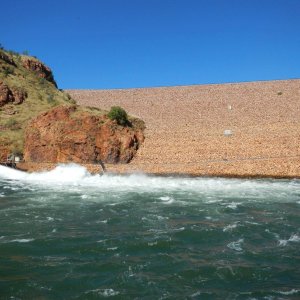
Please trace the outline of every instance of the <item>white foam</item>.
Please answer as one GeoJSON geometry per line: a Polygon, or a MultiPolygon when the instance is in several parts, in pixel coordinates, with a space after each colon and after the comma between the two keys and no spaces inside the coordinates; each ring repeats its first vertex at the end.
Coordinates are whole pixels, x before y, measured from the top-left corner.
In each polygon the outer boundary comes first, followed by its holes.
{"type": "Polygon", "coordinates": [[[96,223],[100,223],[107,224],[108,220],[107,219],[105,220],[101,220],[96,222],[96,223]]]}
{"type": "Polygon", "coordinates": [[[108,240],[106,239],[102,240],[98,240],[97,243],[104,243],[108,240]]]}
{"type": "Polygon", "coordinates": [[[240,239],[237,241],[235,241],[228,244],[227,247],[233,250],[237,251],[241,252],[239,251],[243,251],[243,250],[241,246],[244,243],[244,239],[240,239]]]}
{"type": "Polygon", "coordinates": [[[300,237],[296,234],[292,234],[289,239],[285,240],[286,239],[280,239],[278,240],[279,244],[279,246],[285,246],[290,242],[300,242],[300,237]]]}
{"type": "Polygon", "coordinates": [[[298,235],[294,234],[292,235],[291,236],[289,239],[290,242],[300,242],[300,237],[298,235]]]}
{"type": "MultiPolygon", "coordinates": [[[[251,180],[212,178],[186,178],[170,177],[148,176],[141,174],[134,174],[125,176],[105,174],[103,176],[99,175],[91,175],[84,167],[74,164],[61,164],[51,171],[36,173],[28,173],[5,167],[0,165],[0,178],[5,179],[18,181],[25,184],[32,183],[30,184],[46,185],[50,188],[56,188],[68,186],[68,191],[82,192],[82,187],[87,187],[103,191],[134,191],[147,191],[152,192],[153,190],[168,191],[182,191],[186,193],[197,192],[207,197],[213,194],[212,203],[223,200],[225,194],[227,198],[236,197],[240,197],[241,192],[250,199],[257,201],[271,195],[273,199],[295,199],[295,202],[299,200],[296,193],[299,189],[300,181],[296,180],[290,182],[277,180],[251,180]]],[[[165,203],[171,203],[175,200],[168,196],[163,196],[168,198],[159,199],[165,203]]],[[[226,203],[227,207],[234,209],[241,203],[226,203]]],[[[199,201],[204,201],[203,197],[199,197],[199,201]]],[[[85,193],[81,196],[85,200],[85,193]]],[[[16,186],[14,188],[18,189],[20,187],[16,186]]]]}
{"type": "Polygon", "coordinates": [[[85,293],[85,294],[94,293],[100,296],[107,297],[111,297],[116,296],[120,294],[121,293],[110,288],[107,289],[98,289],[90,290],[86,292],[85,293]]]}
{"type": "Polygon", "coordinates": [[[179,227],[181,228],[176,228],[171,230],[171,231],[176,232],[180,232],[185,230],[185,227],[179,227]]]}
{"type": "Polygon", "coordinates": [[[226,226],[223,228],[223,232],[231,231],[236,228],[237,228],[238,224],[238,222],[237,222],[233,224],[230,224],[226,226]]]}
{"type": "Polygon", "coordinates": [[[32,239],[15,239],[10,241],[11,243],[14,242],[23,243],[27,243],[35,240],[31,238],[32,239]]]}
{"type": "Polygon", "coordinates": [[[228,204],[226,204],[226,207],[234,210],[237,209],[238,205],[242,204],[240,203],[232,202],[228,204]]]}
{"type": "Polygon", "coordinates": [[[148,242],[148,246],[151,246],[149,247],[157,245],[157,241],[153,242],[148,242]]]}
{"type": "Polygon", "coordinates": [[[118,249],[118,247],[110,247],[106,249],[109,251],[114,251],[118,249]]]}
{"type": "Polygon", "coordinates": [[[291,289],[293,290],[285,291],[273,291],[277,293],[278,293],[282,295],[291,295],[295,294],[300,293],[300,289],[291,289]]]}
{"type": "Polygon", "coordinates": [[[164,202],[164,204],[170,204],[174,202],[174,198],[168,196],[165,196],[158,198],[164,202]]]}
{"type": "Polygon", "coordinates": [[[170,218],[166,216],[162,216],[158,215],[156,216],[157,220],[167,220],[170,218]]]}

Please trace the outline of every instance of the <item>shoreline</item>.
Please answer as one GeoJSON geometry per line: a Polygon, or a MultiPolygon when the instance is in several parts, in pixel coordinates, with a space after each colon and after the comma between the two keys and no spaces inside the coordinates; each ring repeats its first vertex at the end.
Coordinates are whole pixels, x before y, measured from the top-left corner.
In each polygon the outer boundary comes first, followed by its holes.
{"type": "Polygon", "coordinates": [[[22,162],[17,164],[16,170],[23,171],[29,173],[37,172],[39,173],[51,171],[60,165],[70,165],[74,164],[85,167],[89,173],[93,175],[102,174],[128,176],[136,174],[140,174],[148,176],[159,177],[191,178],[215,178],[238,179],[270,179],[287,180],[300,179],[300,176],[295,175],[291,175],[261,174],[253,174],[249,173],[239,174],[232,173],[230,174],[226,173],[216,172],[208,174],[207,173],[185,172],[149,172],[137,169],[126,170],[126,166],[130,166],[125,164],[106,165],[107,170],[104,174],[102,170],[101,171],[101,166],[97,164],[88,164],[71,162],[61,163],[30,163],[22,162]],[[123,169],[119,170],[121,166],[123,169]]]}

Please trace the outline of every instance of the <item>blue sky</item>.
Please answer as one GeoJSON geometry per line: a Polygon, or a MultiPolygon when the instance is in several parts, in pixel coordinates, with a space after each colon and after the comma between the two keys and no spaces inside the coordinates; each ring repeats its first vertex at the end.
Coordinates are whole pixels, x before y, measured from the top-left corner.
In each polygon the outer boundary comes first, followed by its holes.
{"type": "Polygon", "coordinates": [[[6,48],[21,52],[25,50],[39,58],[52,68],[56,80],[60,88],[101,89],[181,85],[300,78],[300,0],[112,0],[10,0],[1,2],[0,43],[6,48]]]}

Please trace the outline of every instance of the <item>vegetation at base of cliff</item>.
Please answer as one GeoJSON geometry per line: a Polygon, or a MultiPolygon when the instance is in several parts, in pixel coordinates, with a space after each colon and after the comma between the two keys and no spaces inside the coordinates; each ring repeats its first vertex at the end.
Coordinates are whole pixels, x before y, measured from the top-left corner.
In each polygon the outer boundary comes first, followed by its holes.
{"type": "MultiPolygon", "coordinates": [[[[29,121],[41,113],[59,105],[66,105],[75,104],[75,101],[64,91],[57,89],[52,73],[50,69],[50,73],[45,74],[45,78],[41,77],[40,73],[24,67],[24,60],[31,61],[42,64],[37,58],[26,55],[22,55],[13,51],[8,51],[0,46],[0,84],[1,84],[17,94],[22,95],[25,100],[21,103],[17,103],[9,102],[4,105],[0,105],[0,145],[8,147],[12,151],[17,148],[17,152],[22,152],[24,129],[29,121]]],[[[5,91],[0,95],[0,104],[5,96],[5,91]]]]}
{"type": "Polygon", "coordinates": [[[112,106],[108,114],[108,117],[112,120],[118,121],[117,122],[118,124],[124,126],[130,125],[130,121],[129,123],[127,112],[124,109],[119,106],[112,106]]]}

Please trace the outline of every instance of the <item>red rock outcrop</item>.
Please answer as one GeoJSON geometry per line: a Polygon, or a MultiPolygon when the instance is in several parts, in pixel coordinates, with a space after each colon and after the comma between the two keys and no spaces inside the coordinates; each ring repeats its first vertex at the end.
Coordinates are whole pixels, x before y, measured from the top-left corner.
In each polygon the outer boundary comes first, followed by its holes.
{"type": "Polygon", "coordinates": [[[132,159],[144,138],[142,129],[131,127],[124,127],[109,119],[104,115],[95,115],[88,112],[81,111],[78,106],[60,106],[39,116],[30,122],[26,129],[25,136],[24,159],[28,162],[66,162],[91,163],[101,161],[107,163],[127,163],[132,159]]]}
{"type": "Polygon", "coordinates": [[[3,106],[8,103],[13,101],[13,96],[11,91],[8,86],[1,81],[0,82],[0,107],[3,106]]]}
{"type": "Polygon", "coordinates": [[[9,88],[4,82],[0,81],[0,107],[3,106],[8,103],[19,104],[23,103],[25,100],[27,96],[27,94],[24,90],[16,88],[9,88]]]}
{"type": "Polygon", "coordinates": [[[22,63],[23,67],[34,72],[40,77],[45,79],[52,83],[57,87],[57,85],[54,79],[53,74],[50,68],[39,61],[33,58],[27,57],[22,57],[22,63]]]}
{"type": "Polygon", "coordinates": [[[28,95],[27,96],[27,92],[21,89],[16,88],[12,88],[13,99],[13,103],[17,105],[20,104],[22,104],[24,102],[28,95]]]}

